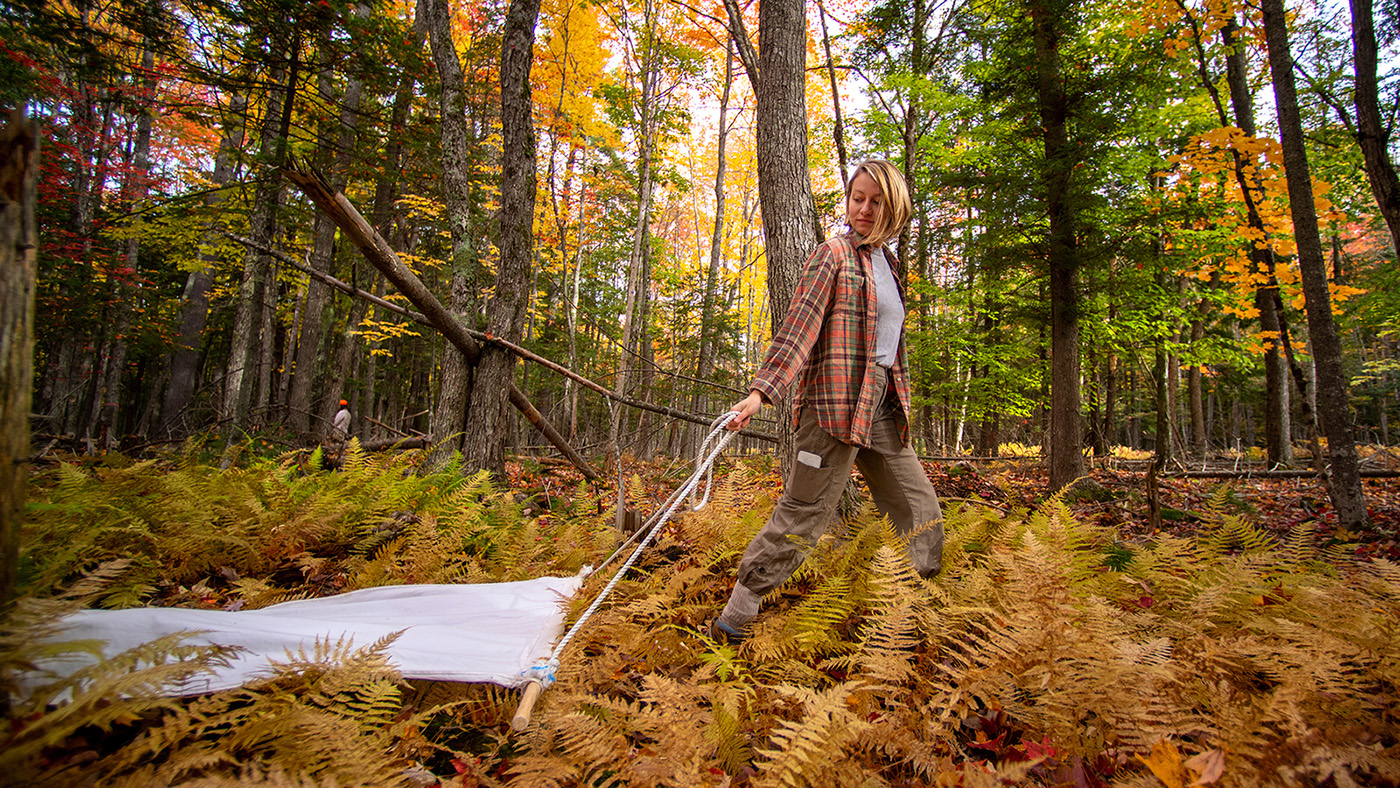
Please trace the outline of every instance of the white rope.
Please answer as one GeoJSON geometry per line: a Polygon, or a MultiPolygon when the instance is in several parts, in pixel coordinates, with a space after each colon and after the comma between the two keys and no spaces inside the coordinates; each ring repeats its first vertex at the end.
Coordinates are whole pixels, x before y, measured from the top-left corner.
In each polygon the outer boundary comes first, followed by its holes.
{"type": "Polygon", "coordinates": [[[653,517],[654,523],[640,528],[594,571],[599,571],[614,559],[638,535],[645,532],[645,536],[609,582],[554,648],[546,664],[535,666],[524,672],[526,676],[547,688],[554,682],[561,655],[571,640],[595,612],[659,531],[679,507],[681,501],[695,491],[702,477],[706,480],[705,496],[693,509],[698,510],[707,504],[714,463],[733,439],[734,433],[725,429],[728,423],[738,416],[738,412],[728,411],[711,423],[711,429],[697,453],[696,468],[690,476],[667,500],[653,517]]]}

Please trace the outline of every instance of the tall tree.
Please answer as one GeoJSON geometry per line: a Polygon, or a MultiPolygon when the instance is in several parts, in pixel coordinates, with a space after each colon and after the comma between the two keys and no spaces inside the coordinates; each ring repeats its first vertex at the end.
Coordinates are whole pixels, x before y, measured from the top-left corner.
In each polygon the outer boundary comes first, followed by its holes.
{"type": "MultiPolygon", "coordinates": [[[[347,74],[343,96],[336,97],[332,69],[334,52],[330,46],[330,31],[326,30],[322,45],[322,61],[318,78],[319,98],[325,107],[339,107],[339,112],[327,112],[318,127],[319,159],[332,187],[338,191],[344,191],[348,177],[347,169],[358,125],[363,82],[357,73],[347,74]]],[[[326,306],[330,298],[330,287],[313,275],[308,279],[299,330],[295,343],[295,363],[289,371],[291,376],[287,404],[288,422],[292,430],[299,433],[309,433],[316,405],[324,406],[326,402],[314,403],[312,396],[313,384],[317,378],[317,360],[320,355],[326,306]]],[[[329,273],[334,252],[336,228],[334,222],[322,212],[318,212],[314,221],[313,244],[309,262],[312,268],[321,273],[329,273]]],[[[339,400],[341,392],[330,390],[323,393],[321,400],[339,400]]],[[[367,14],[367,9],[361,4],[355,8],[356,17],[367,14]]],[[[320,432],[329,432],[329,423],[322,425],[320,432]]]]}
{"type": "MultiPolygon", "coordinates": [[[[500,234],[500,257],[495,288],[488,304],[488,331],[517,344],[523,332],[533,252],[533,230],[537,171],[530,74],[534,56],[535,31],[541,0],[511,0],[506,13],[503,35],[500,76],[502,138],[500,234]]],[[[496,345],[484,346],[474,382],[466,427],[464,454],[468,468],[488,469],[504,480],[504,443],[507,436],[507,393],[512,385],[514,355],[496,345]]]]}
{"type": "MultiPolygon", "coordinates": [[[[1366,172],[1375,199],[1391,235],[1392,249],[1400,254],[1400,180],[1390,156],[1390,144],[1393,128],[1387,126],[1381,115],[1378,85],[1378,52],[1373,4],[1372,0],[1350,0],[1354,63],[1354,101],[1356,114],[1354,133],[1362,153],[1366,172]]],[[[1391,11],[1400,24],[1400,12],[1392,4],[1391,11]]]]}
{"type": "MultiPolygon", "coordinates": [[[[453,40],[448,0],[419,0],[420,14],[425,17],[430,48],[440,82],[440,136],[442,155],[443,187],[451,239],[449,309],[460,319],[465,319],[472,300],[471,291],[478,253],[471,220],[474,207],[471,203],[474,192],[470,176],[472,161],[463,70],[453,40]]],[[[471,371],[467,360],[457,348],[448,343],[445,349],[431,423],[431,432],[437,444],[437,461],[441,462],[462,446],[461,436],[467,409],[471,371]]]]}
{"type": "Polygon", "coordinates": [[[1049,221],[1048,260],[1050,274],[1051,348],[1050,488],[1055,491],[1085,475],[1080,407],[1079,323],[1080,319],[1079,258],[1077,247],[1076,209],[1071,186],[1079,146],[1069,139],[1070,108],[1065,88],[1060,48],[1063,31],[1071,10],[1065,0],[1029,0],[1029,9],[1037,66],[1038,106],[1043,134],[1044,156],[1040,171],[1045,209],[1049,221]]]}
{"type": "Polygon", "coordinates": [[[6,469],[0,476],[0,611],[5,611],[13,599],[18,568],[20,528],[26,497],[28,475],[23,464],[30,453],[29,419],[33,381],[33,346],[37,233],[35,210],[35,186],[39,172],[39,137],[36,129],[20,110],[15,110],[0,129],[0,406],[0,465],[6,469]]]}
{"type": "Polygon", "coordinates": [[[1329,491],[1340,525],[1354,530],[1369,522],[1360,480],[1356,448],[1352,430],[1352,414],[1342,362],[1341,342],[1332,311],[1327,265],[1322,250],[1311,177],[1296,92],[1286,18],[1282,0],[1262,0],[1262,10],[1282,146],[1294,230],[1316,372],[1318,408],[1332,464],[1329,491]]]}
{"type": "MultiPolygon", "coordinates": [[[[203,238],[194,271],[189,272],[179,308],[180,315],[175,342],[170,361],[170,377],[160,416],[161,431],[171,434],[181,434],[187,431],[181,423],[193,401],[199,370],[202,345],[209,314],[210,292],[214,283],[213,268],[219,259],[214,249],[219,240],[217,235],[219,218],[214,216],[203,238]]],[[[244,139],[248,99],[245,94],[236,92],[230,98],[224,121],[223,135],[215,158],[211,182],[213,187],[204,197],[205,208],[216,209],[227,199],[226,187],[233,182],[244,139]]]]}
{"type": "MultiPolygon", "coordinates": [[[[759,200],[761,204],[771,321],[775,333],[784,318],[806,260],[823,236],[816,210],[807,158],[806,77],[806,0],[768,0],[759,5],[759,47],[756,56],[736,0],[725,0],[732,35],[756,95],[756,141],[759,200]]],[[[790,403],[786,400],[776,403],[780,441],[778,454],[785,470],[791,454],[792,426],[787,412],[790,403]]]]}
{"type": "Polygon", "coordinates": [[[285,189],[277,170],[286,153],[291,124],[294,95],[298,79],[301,36],[298,30],[285,50],[290,53],[290,67],[271,69],[260,138],[261,173],[255,192],[253,211],[250,220],[253,241],[258,245],[247,252],[239,288],[231,347],[224,379],[224,397],[220,411],[221,419],[231,431],[243,429],[249,425],[249,412],[261,379],[259,365],[261,350],[273,337],[264,336],[264,314],[266,310],[266,294],[272,270],[271,256],[262,250],[271,248],[279,223],[280,208],[285,189]]]}

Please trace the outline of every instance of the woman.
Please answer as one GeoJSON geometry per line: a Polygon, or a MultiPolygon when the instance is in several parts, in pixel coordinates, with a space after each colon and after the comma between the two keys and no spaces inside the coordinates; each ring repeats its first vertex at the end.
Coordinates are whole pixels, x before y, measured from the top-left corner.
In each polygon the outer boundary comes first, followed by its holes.
{"type": "Polygon", "coordinates": [[[902,341],[904,312],[897,260],[884,244],[898,234],[913,212],[907,186],[900,171],[888,161],[870,159],[857,167],[846,187],[846,217],[850,231],[819,246],[810,256],[788,311],[745,398],[730,409],[738,414],[727,427],[737,431],[764,405],[797,380],[795,457],[784,491],[769,521],[749,545],[740,562],[736,584],[721,615],[711,624],[710,633],[717,641],[733,643],[741,641],[764,596],[785,581],[797,568],[832,521],[853,463],[860,467],[880,511],[889,517],[906,541],[915,569],[926,579],[940,572],[943,531],[938,497],[908,442],[909,389],[902,341]]]}

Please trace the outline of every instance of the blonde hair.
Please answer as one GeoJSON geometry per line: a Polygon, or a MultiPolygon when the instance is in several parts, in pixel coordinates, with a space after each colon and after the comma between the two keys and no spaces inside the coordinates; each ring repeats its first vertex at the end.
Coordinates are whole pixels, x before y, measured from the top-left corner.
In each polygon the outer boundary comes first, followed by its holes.
{"type": "Polygon", "coordinates": [[[878,221],[865,238],[865,243],[874,246],[878,246],[897,236],[909,220],[912,213],[912,204],[906,180],[900,170],[891,162],[881,159],[869,159],[857,165],[847,180],[845,191],[847,200],[850,196],[851,184],[860,173],[864,172],[874,181],[884,197],[884,208],[878,221]]]}

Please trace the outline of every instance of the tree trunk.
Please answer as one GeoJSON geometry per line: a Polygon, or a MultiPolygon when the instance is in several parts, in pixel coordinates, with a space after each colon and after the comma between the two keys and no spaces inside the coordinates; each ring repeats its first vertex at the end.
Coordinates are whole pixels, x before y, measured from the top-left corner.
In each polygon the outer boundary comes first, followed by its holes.
{"type": "MultiPolygon", "coordinates": [[[[260,342],[271,342],[271,337],[261,337],[266,281],[271,269],[271,256],[251,249],[247,253],[238,293],[231,348],[226,369],[224,393],[220,416],[231,434],[247,427],[250,405],[259,376],[255,361],[259,359],[260,342]]],[[[265,158],[262,178],[256,188],[250,223],[254,241],[264,248],[270,248],[275,237],[283,191],[282,179],[276,175],[276,169],[284,156],[291,114],[292,92],[296,83],[297,67],[295,53],[285,87],[280,81],[281,74],[275,72],[271,75],[272,87],[267,99],[260,144],[261,153],[265,158]]],[[[294,52],[299,49],[299,35],[295,35],[294,52]]]]}
{"type": "MultiPolygon", "coordinates": [[[[715,355],[715,348],[719,341],[715,324],[716,296],[723,255],[724,222],[726,205],[724,183],[727,170],[728,111],[733,79],[734,58],[732,41],[727,41],[724,78],[719,107],[716,170],[714,184],[715,209],[706,276],[700,316],[700,333],[695,372],[695,378],[707,381],[712,370],[715,355]]],[[[693,414],[710,412],[709,397],[703,386],[696,385],[689,408],[693,414]]],[[[687,453],[698,445],[698,440],[690,440],[684,448],[687,453]]],[[[690,428],[687,433],[693,438],[697,437],[698,430],[690,428]]]]}
{"type": "MultiPolygon", "coordinates": [[[[523,333],[533,252],[533,226],[536,190],[536,140],[533,122],[530,77],[540,0],[510,0],[503,32],[500,78],[502,134],[502,169],[500,227],[500,258],[495,289],[488,306],[488,331],[517,344],[523,333]]],[[[493,344],[484,345],[471,395],[464,449],[466,468],[489,470],[504,481],[504,441],[508,432],[507,407],[515,356],[493,344]]]]}
{"type": "Polygon", "coordinates": [[[1286,19],[1282,0],[1263,0],[1262,7],[1290,204],[1317,380],[1317,402],[1331,460],[1330,493],[1340,526],[1357,530],[1368,522],[1366,503],[1361,486],[1339,335],[1332,313],[1327,270],[1316,216],[1311,179],[1293,76],[1293,61],[1289,47],[1286,19]]]}
{"type": "MultiPolygon", "coordinates": [[[[634,387],[632,369],[636,368],[641,376],[648,375],[641,360],[645,358],[644,344],[649,343],[649,308],[650,283],[647,271],[650,247],[650,222],[655,176],[656,132],[659,79],[657,25],[654,0],[645,0],[643,7],[642,41],[635,56],[641,82],[639,99],[636,108],[638,159],[638,199],[632,234],[632,245],[628,263],[621,345],[619,349],[614,391],[619,396],[627,396],[634,387]]],[[[610,418],[609,455],[620,464],[629,418],[625,410],[614,407],[610,418]]],[[[636,439],[642,438],[646,420],[644,414],[638,418],[639,427],[630,442],[633,453],[642,453],[636,439]]],[[[619,518],[623,507],[619,505],[619,518]]]]}
{"type": "Polygon", "coordinates": [[[1076,159],[1075,148],[1068,138],[1069,108],[1064,88],[1059,51],[1058,16],[1046,0],[1030,0],[1034,42],[1037,56],[1038,100],[1045,149],[1041,175],[1049,224],[1049,252],[1051,319],[1051,350],[1050,489],[1055,491],[1085,475],[1080,408],[1079,322],[1080,300],[1078,277],[1079,263],[1076,238],[1076,213],[1071,194],[1071,178],[1076,159]]]}
{"type": "MultiPolygon", "coordinates": [[[[1187,382],[1190,423],[1190,438],[1192,450],[1195,456],[1204,458],[1208,449],[1207,442],[1204,403],[1202,365],[1194,362],[1189,369],[1187,382]]],[[[1191,323],[1191,339],[1193,347],[1200,347],[1204,337],[1204,321],[1196,317],[1191,323]]],[[[1202,301],[1198,311],[1204,311],[1206,305],[1202,301]]]]}
{"type": "Polygon", "coordinates": [[[36,184],[39,168],[39,136],[20,110],[15,110],[0,131],[0,466],[6,469],[0,476],[0,613],[6,613],[15,596],[18,567],[20,530],[26,498],[30,444],[30,416],[33,380],[33,324],[35,308],[37,229],[35,206],[36,184]]]}
{"type": "MultiPolygon", "coordinates": [[[[198,375],[204,331],[207,324],[211,288],[213,283],[211,270],[218,258],[209,248],[217,241],[212,229],[204,235],[196,270],[189,274],[182,298],[179,331],[170,362],[170,379],[161,411],[159,432],[168,435],[180,434],[188,430],[177,428],[176,421],[186,417],[186,411],[192,403],[198,375]]],[[[246,119],[244,115],[248,103],[246,95],[235,94],[231,97],[219,150],[216,155],[212,181],[214,188],[204,198],[206,208],[215,208],[226,199],[224,187],[232,182],[236,163],[243,145],[246,119]]]]}
{"type": "MultiPolygon", "coordinates": [[[[458,320],[465,320],[472,300],[471,288],[477,256],[476,241],[471,230],[472,198],[470,140],[463,72],[452,39],[451,23],[446,0],[425,0],[419,5],[425,11],[427,32],[441,87],[441,124],[440,135],[443,157],[443,196],[447,207],[452,246],[449,309],[458,320]]],[[[436,443],[435,462],[443,462],[462,446],[462,434],[470,389],[471,369],[460,351],[449,343],[444,350],[438,395],[432,417],[432,434],[436,443]]]]}
{"type": "MultiPolygon", "coordinates": [[[[141,293],[139,270],[140,258],[140,236],[134,235],[125,242],[124,254],[126,271],[114,283],[114,312],[111,316],[112,331],[106,377],[98,382],[105,426],[105,451],[115,448],[121,428],[120,421],[124,391],[123,384],[128,346],[127,336],[131,328],[132,317],[139,304],[141,293]]],[[[131,159],[131,170],[127,173],[123,189],[128,211],[134,216],[141,216],[149,190],[150,170],[150,145],[152,129],[152,111],[149,102],[142,102],[139,108],[131,159]]],[[[153,98],[156,87],[154,50],[149,40],[142,55],[143,93],[153,98]]]]}
{"type": "MultiPolygon", "coordinates": [[[[1274,263],[1271,248],[1254,245],[1250,250],[1251,262],[1257,272],[1267,273],[1267,282],[1256,291],[1256,306],[1259,310],[1261,330],[1272,337],[1265,342],[1265,442],[1266,456],[1271,466],[1292,462],[1291,421],[1287,363],[1281,348],[1281,332],[1286,330],[1276,306],[1277,285],[1273,277],[1274,263]]],[[[1238,39],[1238,26],[1232,17],[1222,29],[1222,37],[1227,49],[1227,77],[1235,123],[1247,135],[1253,137],[1256,133],[1252,97],[1243,45],[1238,39]]],[[[1257,182],[1248,177],[1236,153],[1236,178],[1246,203],[1249,224],[1254,231],[1264,233],[1265,227],[1254,196],[1259,190],[1257,182]]]]}
{"type": "MultiPolygon", "coordinates": [[[[288,371],[291,376],[287,405],[290,429],[299,434],[313,433],[311,418],[318,404],[312,402],[313,385],[317,377],[316,361],[322,357],[322,338],[326,307],[331,298],[330,288],[318,278],[309,277],[299,335],[295,344],[295,361],[288,371]]],[[[343,192],[347,181],[347,166],[356,136],[363,83],[352,75],[347,81],[340,112],[336,121],[322,120],[320,138],[322,165],[332,187],[343,192]]],[[[309,261],[312,268],[323,273],[330,272],[334,249],[336,226],[328,216],[318,213],[315,220],[313,249],[309,261]]],[[[321,99],[328,106],[336,106],[332,85],[330,63],[325,63],[320,80],[321,99]]],[[[323,399],[339,400],[344,393],[328,386],[319,388],[323,399]]],[[[360,5],[355,12],[359,16],[364,9],[360,5]]],[[[314,432],[326,432],[323,425],[314,432]]]]}
{"type": "Polygon", "coordinates": [[[1355,134],[1362,153],[1366,173],[1379,209],[1388,226],[1394,250],[1400,250],[1400,181],[1390,156],[1389,147],[1391,132],[1384,124],[1380,111],[1377,79],[1378,55],[1372,4],[1372,0],[1350,0],[1353,37],[1354,69],[1354,98],[1356,114],[1355,134]]]}
{"type": "MultiPolygon", "coordinates": [[[[764,233],[771,325],[775,333],[785,316],[806,259],[823,238],[812,191],[807,156],[806,77],[806,28],[804,0],[769,0],[759,5],[759,50],[755,69],[749,57],[742,58],[754,84],[757,114],[756,140],[758,181],[764,233]]],[[[778,455],[785,474],[791,459],[793,434],[789,394],[776,403],[779,442],[778,455]]],[[[742,57],[748,44],[735,0],[726,0],[730,21],[742,57]]]]}
{"type": "Polygon", "coordinates": [[[826,14],[823,3],[819,0],[816,4],[818,9],[822,35],[822,42],[827,62],[827,71],[832,98],[834,118],[833,138],[837,153],[838,163],[838,182],[845,186],[848,176],[848,156],[846,147],[843,121],[837,77],[826,22],[826,14]]]}

